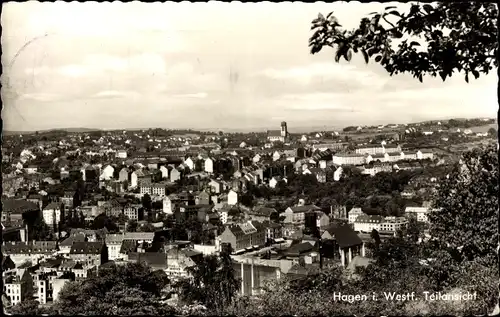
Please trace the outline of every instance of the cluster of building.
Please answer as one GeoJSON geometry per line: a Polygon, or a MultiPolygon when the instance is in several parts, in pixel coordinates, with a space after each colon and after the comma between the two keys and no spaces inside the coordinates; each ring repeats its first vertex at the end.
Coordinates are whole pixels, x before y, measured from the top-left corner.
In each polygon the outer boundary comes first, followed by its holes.
{"type": "MultiPolygon", "coordinates": [[[[251,209],[242,203],[242,198],[249,186],[265,186],[277,190],[282,186],[287,186],[290,173],[313,176],[320,183],[341,180],[344,165],[360,165],[363,173],[373,175],[379,172],[412,168],[410,161],[433,159],[433,153],[423,150],[413,152],[403,151],[399,145],[366,146],[357,148],[353,154],[339,154],[346,151],[348,143],[324,141],[308,144],[293,143],[285,121],[279,131],[268,131],[266,144],[260,148],[248,146],[245,142],[223,148],[213,141],[227,142],[222,136],[205,136],[204,141],[193,136],[160,137],[145,132],[119,135],[108,134],[95,139],[82,135],[55,142],[45,141],[22,151],[18,160],[8,155],[12,170],[4,176],[4,186],[7,190],[2,200],[4,291],[13,305],[32,292],[41,304],[55,301],[62,286],[69,280],[98,276],[99,268],[110,263],[146,262],[155,269],[162,270],[173,279],[188,276],[188,268],[196,265],[203,255],[216,254],[227,246],[231,246],[235,268],[242,278],[241,293],[255,294],[267,279],[277,279],[285,275],[302,275],[308,266],[321,266],[326,260],[347,267],[354,265],[356,259],[365,258],[365,243],[360,234],[375,229],[383,233],[393,234],[407,225],[406,218],[370,216],[355,208],[347,212],[344,205],[325,210],[301,200],[281,212],[260,203],[251,209]],[[76,214],[81,215],[88,224],[101,214],[111,217],[124,216],[139,223],[152,222],[155,232],[127,232],[126,226],[112,234],[104,230],[72,229],[60,236],[57,227],[76,214]],[[170,216],[177,224],[192,218],[202,224],[202,231],[214,237],[210,243],[196,244],[190,241],[174,241],[168,233],[172,230],[161,220],[170,216]],[[40,188],[55,187],[80,177],[86,185],[93,184],[111,194],[107,197],[100,193],[93,193],[75,206],[75,191],[54,194],[40,188]],[[56,236],[57,241],[43,242],[29,240],[26,219],[38,214],[56,236]],[[36,156],[55,156],[48,166],[33,164],[36,156]],[[152,205],[148,211],[140,201],[146,195],[150,196],[152,205]],[[284,148],[272,148],[275,142],[285,143],[284,148]],[[81,159],[69,160],[70,155],[81,159]]],[[[414,216],[420,221],[427,221],[427,208],[408,207],[405,214],[414,216]]]]}

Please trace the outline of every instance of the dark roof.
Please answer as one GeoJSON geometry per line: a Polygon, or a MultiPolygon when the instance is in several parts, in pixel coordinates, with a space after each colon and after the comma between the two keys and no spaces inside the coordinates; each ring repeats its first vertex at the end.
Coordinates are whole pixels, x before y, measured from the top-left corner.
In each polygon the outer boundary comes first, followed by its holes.
{"type": "Polygon", "coordinates": [[[288,249],[284,252],[288,255],[292,255],[297,256],[303,253],[311,251],[314,249],[314,246],[310,244],[312,243],[307,242],[304,242],[300,243],[293,245],[288,249]]]}
{"type": "Polygon", "coordinates": [[[349,225],[343,224],[332,224],[325,229],[335,238],[337,243],[341,248],[354,246],[359,245],[363,243],[362,241],[356,233],[349,225]]]}
{"type": "Polygon", "coordinates": [[[254,211],[249,212],[249,214],[259,215],[266,216],[270,216],[273,212],[277,212],[278,211],[274,208],[264,207],[258,207],[253,210],[254,211]]]}
{"type": "Polygon", "coordinates": [[[57,241],[37,241],[33,243],[17,242],[7,243],[1,247],[3,254],[21,254],[32,253],[30,254],[37,253],[51,253],[57,250],[57,241]]]}
{"type": "Polygon", "coordinates": [[[322,209],[314,205],[305,205],[303,206],[298,206],[290,207],[293,212],[294,213],[298,213],[312,211],[320,210],[322,209]]]}
{"type": "Polygon", "coordinates": [[[137,251],[137,247],[138,243],[136,240],[125,239],[127,240],[123,240],[121,245],[120,252],[118,253],[124,254],[128,254],[132,252],[136,252],[137,251]]]}
{"type": "Polygon", "coordinates": [[[60,209],[62,204],[60,203],[53,202],[49,204],[44,208],[44,210],[59,209],[60,209]]]}
{"type": "Polygon", "coordinates": [[[3,199],[2,197],[2,210],[6,212],[15,213],[22,213],[35,210],[39,210],[39,206],[36,204],[32,202],[26,200],[8,199],[10,198],[3,199]]]}
{"type": "Polygon", "coordinates": [[[104,245],[102,242],[74,242],[71,247],[70,254],[100,254],[104,245]]]}
{"type": "Polygon", "coordinates": [[[141,253],[135,252],[131,252],[128,256],[129,261],[144,262],[153,267],[166,267],[167,265],[167,258],[165,254],[164,253],[154,252],[147,252],[141,253]]]}
{"type": "Polygon", "coordinates": [[[60,246],[71,246],[76,242],[85,242],[86,240],[86,238],[84,234],[79,233],[77,234],[73,234],[69,237],[60,243],[60,246]]]}

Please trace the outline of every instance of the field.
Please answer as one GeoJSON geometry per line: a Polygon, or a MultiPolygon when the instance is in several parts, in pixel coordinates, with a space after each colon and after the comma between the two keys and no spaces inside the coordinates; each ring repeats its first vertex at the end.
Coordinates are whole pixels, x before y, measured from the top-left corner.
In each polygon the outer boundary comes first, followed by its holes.
{"type": "Polygon", "coordinates": [[[487,131],[491,128],[495,128],[494,129],[498,130],[498,124],[496,123],[492,123],[494,124],[483,125],[485,126],[479,126],[471,127],[470,130],[475,133],[480,133],[489,132],[487,131]]]}

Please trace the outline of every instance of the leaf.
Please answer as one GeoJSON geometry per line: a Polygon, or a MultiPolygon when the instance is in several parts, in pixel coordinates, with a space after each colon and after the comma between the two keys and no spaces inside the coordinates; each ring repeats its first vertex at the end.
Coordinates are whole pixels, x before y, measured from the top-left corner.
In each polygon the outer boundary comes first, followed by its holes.
{"type": "Polygon", "coordinates": [[[421,46],[420,43],[416,42],[417,41],[412,41],[410,44],[410,46],[421,46]]]}
{"type": "Polygon", "coordinates": [[[320,13],[318,13],[318,19],[321,20],[325,20],[324,16],[320,13]]]}
{"type": "Polygon", "coordinates": [[[389,6],[384,9],[386,10],[395,9],[398,7],[394,6],[389,6]]]}
{"type": "Polygon", "coordinates": [[[369,13],[369,15],[373,15],[379,13],[377,12],[373,12],[369,13]]]}
{"type": "Polygon", "coordinates": [[[352,53],[350,49],[348,49],[344,52],[344,56],[345,60],[349,62],[350,61],[352,57],[352,53]]]}
{"type": "Polygon", "coordinates": [[[440,71],[439,74],[443,81],[445,81],[445,80],[447,76],[445,72],[444,71],[440,71]]]}
{"type": "Polygon", "coordinates": [[[480,76],[478,71],[474,70],[473,69],[472,73],[476,80],[477,78],[478,80],[479,76],[480,76]]]}
{"type": "Polygon", "coordinates": [[[375,57],[375,62],[377,62],[377,63],[381,61],[382,57],[382,56],[379,55],[375,57]]]}
{"type": "Polygon", "coordinates": [[[399,11],[393,10],[387,13],[390,14],[400,17],[401,17],[401,13],[397,12],[399,11]]]}
{"type": "Polygon", "coordinates": [[[403,33],[398,30],[393,30],[393,32],[392,33],[395,38],[399,38],[398,39],[403,37],[403,33]]]}
{"type": "Polygon", "coordinates": [[[430,5],[428,4],[424,4],[426,5],[423,5],[423,9],[428,13],[430,13],[433,9],[434,8],[430,5]]]}
{"type": "Polygon", "coordinates": [[[363,55],[365,62],[368,63],[369,59],[368,52],[367,54],[366,50],[362,49],[361,51],[363,55]]]}
{"type": "Polygon", "coordinates": [[[341,54],[340,49],[338,49],[335,55],[335,62],[339,62],[341,54]]]}
{"type": "Polygon", "coordinates": [[[419,73],[418,78],[421,83],[423,82],[423,78],[422,74],[420,74],[419,73]]]}
{"type": "Polygon", "coordinates": [[[465,78],[465,80],[468,84],[469,82],[468,73],[466,73],[465,78]]]}

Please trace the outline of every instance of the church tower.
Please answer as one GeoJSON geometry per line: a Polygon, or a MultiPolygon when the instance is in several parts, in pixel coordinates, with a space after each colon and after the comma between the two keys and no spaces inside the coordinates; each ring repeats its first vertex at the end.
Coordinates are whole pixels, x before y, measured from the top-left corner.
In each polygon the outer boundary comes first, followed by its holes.
{"type": "Polygon", "coordinates": [[[283,121],[282,123],[281,121],[281,136],[285,138],[286,138],[288,133],[287,130],[287,123],[283,121]]]}

